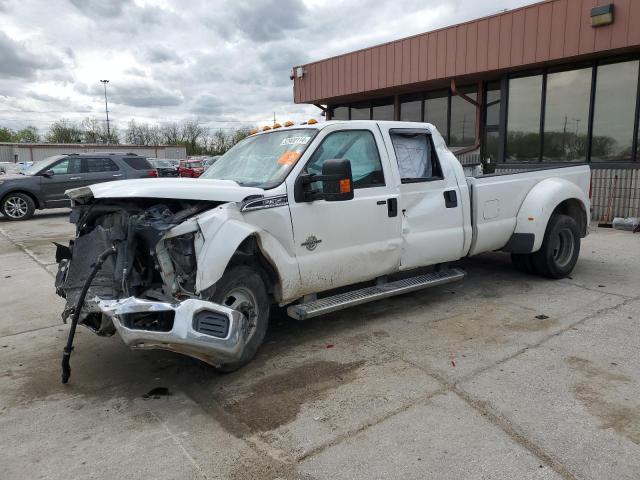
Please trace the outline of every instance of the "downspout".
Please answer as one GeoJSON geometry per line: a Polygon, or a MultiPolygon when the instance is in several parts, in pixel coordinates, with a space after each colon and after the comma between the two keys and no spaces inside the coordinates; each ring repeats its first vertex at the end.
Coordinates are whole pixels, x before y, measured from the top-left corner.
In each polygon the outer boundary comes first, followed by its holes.
{"type": "Polygon", "coordinates": [[[455,151],[455,155],[468,153],[480,148],[481,144],[481,114],[482,100],[484,96],[483,87],[483,83],[478,81],[477,98],[480,100],[474,100],[465,94],[457,90],[455,79],[452,77],[450,86],[451,94],[456,95],[475,106],[476,108],[476,123],[474,144],[468,147],[455,151]]]}

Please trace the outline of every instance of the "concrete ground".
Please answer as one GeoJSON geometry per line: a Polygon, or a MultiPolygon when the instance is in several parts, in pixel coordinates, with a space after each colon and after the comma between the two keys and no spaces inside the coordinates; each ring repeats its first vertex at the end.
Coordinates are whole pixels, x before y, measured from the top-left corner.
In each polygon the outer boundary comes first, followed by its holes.
{"type": "Polygon", "coordinates": [[[572,278],[555,282],[515,272],[505,254],[488,254],[465,262],[469,274],[464,282],[406,295],[300,323],[279,315],[274,318],[265,344],[254,363],[231,375],[219,375],[204,364],[168,352],[128,350],[117,337],[99,338],[82,328],[78,332],[70,385],[60,384],[60,358],[69,327],[59,321],[63,303],[53,291],[53,241],[66,242],[72,233],[65,211],[41,213],[29,221],[15,224],[0,219],[0,396],[0,476],[4,479],[152,478],[265,479],[394,479],[639,479],[640,470],[640,235],[596,228],[583,243],[581,256],[572,278]]]}

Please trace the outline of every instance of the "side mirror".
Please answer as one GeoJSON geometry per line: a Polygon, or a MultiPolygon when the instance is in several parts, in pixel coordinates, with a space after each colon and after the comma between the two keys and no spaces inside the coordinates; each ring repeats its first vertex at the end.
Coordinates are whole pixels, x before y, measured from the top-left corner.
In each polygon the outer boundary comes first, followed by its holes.
{"type": "Polygon", "coordinates": [[[47,170],[43,172],[42,175],[43,176],[47,178],[53,177],[55,173],[54,170],[47,170]]]}
{"type": "Polygon", "coordinates": [[[329,159],[324,162],[321,175],[302,174],[297,179],[294,188],[294,197],[297,202],[309,202],[322,199],[329,201],[341,201],[350,200],[354,197],[352,177],[351,164],[348,159],[329,159]],[[312,185],[317,182],[321,182],[321,189],[317,190],[313,189],[312,185]]]}

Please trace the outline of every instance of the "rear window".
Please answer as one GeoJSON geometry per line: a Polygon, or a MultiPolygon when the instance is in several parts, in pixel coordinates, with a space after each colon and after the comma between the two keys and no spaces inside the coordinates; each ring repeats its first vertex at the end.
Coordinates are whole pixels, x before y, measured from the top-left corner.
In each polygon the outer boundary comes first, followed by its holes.
{"type": "Polygon", "coordinates": [[[136,170],[149,170],[153,168],[147,159],[143,157],[124,157],[124,162],[131,167],[136,170]]]}

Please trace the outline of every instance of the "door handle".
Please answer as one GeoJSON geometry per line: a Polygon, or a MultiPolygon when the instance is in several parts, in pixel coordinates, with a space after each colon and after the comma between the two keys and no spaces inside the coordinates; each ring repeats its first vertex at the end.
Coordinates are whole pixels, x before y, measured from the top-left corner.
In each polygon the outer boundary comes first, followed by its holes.
{"type": "Polygon", "coordinates": [[[123,175],[121,174],[113,174],[113,177],[120,177],[123,175]]]}
{"type": "Polygon", "coordinates": [[[83,178],[81,177],[71,177],[70,180],[80,180],[83,178]]]}
{"type": "Polygon", "coordinates": [[[398,209],[397,198],[389,198],[387,201],[388,212],[388,216],[391,217],[396,217],[398,213],[398,209]]]}
{"type": "Polygon", "coordinates": [[[457,207],[458,203],[457,202],[457,195],[455,190],[451,190],[447,191],[444,191],[443,193],[445,201],[445,207],[448,208],[453,208],[457,207]]]}

